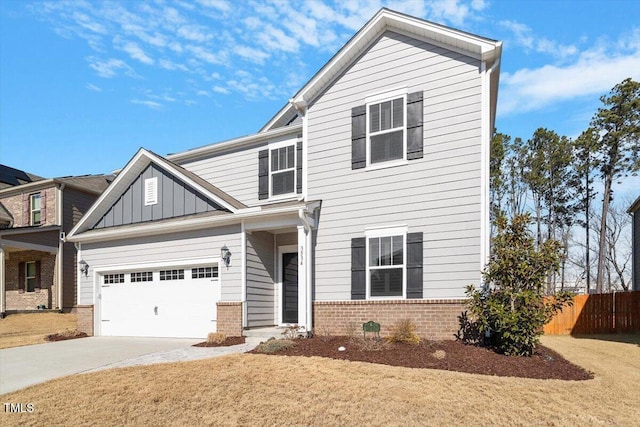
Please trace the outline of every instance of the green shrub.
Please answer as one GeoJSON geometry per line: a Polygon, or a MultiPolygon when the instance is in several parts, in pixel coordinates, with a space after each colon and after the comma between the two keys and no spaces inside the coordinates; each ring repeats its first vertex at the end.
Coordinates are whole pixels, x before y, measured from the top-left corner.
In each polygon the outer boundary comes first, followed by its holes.
{"type": "Polygon", "coordinates": [[[416,332],[416,327],[414,323],[409,319],[403,319],[396,322],[392,327],[390,336],[386,338],[390,342],[403,342],[411,344],[420,344],[420,338],[416,332]]]}
{"type": "Polygon", "coordinates": [[[567,292],[561,292],[550,298],[545,299],[544,294],[545,280],[549,272],[558,271],[560,242],[550,239],[543,243],[539,250],[535,248],[534,241],[528,230],[530,220],[528,215],[515,216],[509,225],[504,217],[497,219],[498,232],[494,242],[494,251],[489,262],[482,274],[485,282],[488,286],[483,289],[476,289],[472,284],[465,291],[470,298],[469,311],[475,324],[469,323],[468,328],[477,328],[477,332],[489,337],[490,344],[499,352],[508,355],[532,356],[539,339],[543,327],[563,306],[572,304],[572,295],[567,292]]]}
{"type": "Polygon", "coordinates": [[[272,354],[295,346],[295,342],[291,341],[291,340],[270,338],[268,341],[260,343],[255,349],[256,352],[261,353],[272,354]]]}

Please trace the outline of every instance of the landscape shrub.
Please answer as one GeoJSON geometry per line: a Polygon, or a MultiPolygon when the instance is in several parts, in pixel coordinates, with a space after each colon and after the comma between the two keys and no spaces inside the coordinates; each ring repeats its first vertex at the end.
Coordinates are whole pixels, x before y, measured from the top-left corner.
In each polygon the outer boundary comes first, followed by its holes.
{"type": "Polygon", "coordinates": [[[271,338],[265,342],[260,343],[254,350],[259,353],[272,354],[292,347],[296,345],[294,341],[285,339],[279,339],[271,338]]]}
{"type": "Polygon", "coordinates": [[[551,272],[558,270],[560,242],[548,238],[537,250],[528,227],[530,220],[529,215],[520,215],[513,218],[510,225],[504,217],[498,218],[496,222],[498,230],[490,260],[482,274],[486,286],[482,289],[476,289],[472,284],[465,290],[470,299],[468,307],[477,332],[488,337],[490,344],[499,352],[508,355],[532,356],[543,330],[543,326],[551,320],[554,314],[564,306],[572,304],[572,294],[565,292],[558,292],[552,297],[545,299],[544,293],[546,276],[551,272]]]}
{"type": "Polygon", "coordinates": [[[387,340],[390,342],[403,342],[411,344],[420,344],[420,338],[416,332],[416,327],[414,323],[409,319],[401,319],[394,324],[391,328],[391,332],[387,340]]]}
{"type": "Polygon", "coordinates": [[[217,333],[209,333],[207,337],[207,343],[210,344],[220,344],[224,343],[226,339],[226,335],[225,334],[220,332],[215,332],[217,333]]]}
{"type": "Polygon", "coordinates": [[[385,340],[380,338],[374,337],[367,338],[358,336],[354,336],[350,338],[350,343],[360,351],[379,351],[389,348],[389,343],[385,340]]]}

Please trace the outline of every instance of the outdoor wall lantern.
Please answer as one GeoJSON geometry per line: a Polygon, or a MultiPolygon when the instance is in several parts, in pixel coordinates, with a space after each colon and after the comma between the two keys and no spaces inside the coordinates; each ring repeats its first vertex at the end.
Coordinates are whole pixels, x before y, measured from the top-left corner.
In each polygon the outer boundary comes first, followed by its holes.
{"type": "Polygon", "coordinates": [[[89,265],[84,260],[80,260],[79,262],[80,268],[80,272],[83,273],[84,273],[85,277],[89,277],[88,276],[89,265]]]}
{"type": "Polygon", "coordinates": [[[221,259],[224,263],[226,267],[228,267],[230,263],[230,259],[232,254],[226,245],[224,245],[221,249],[221,259]]]}

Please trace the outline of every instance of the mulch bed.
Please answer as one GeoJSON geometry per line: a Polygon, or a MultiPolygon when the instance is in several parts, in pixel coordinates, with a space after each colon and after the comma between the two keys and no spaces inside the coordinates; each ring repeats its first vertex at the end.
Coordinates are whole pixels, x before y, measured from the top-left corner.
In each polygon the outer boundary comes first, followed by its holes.
{"type": "Polygon", "coordinates": [[[46,336],[44,340],[51,342],[68,340],[73,339],[89,337],[86,333],[77,331],[78,332],[76,332],[72,334],[65,333],[61,334],[51,334],[46,336]]]}
{"type": "Polygon", "coordinates": [[[487,375],[539,379],[584,380],[593,379],[593,374],[571,363],[555,352],[539,344],[533,357],[504,356],[490,349],[464,344],[458,341],[424,341],[417,345],[402,343],[390,343],[381,350],[371,351],[362,350],[361,345],[347,337],[316,337],[307,339],[297,339],[294,347],[274,353],[279,356],[317,356],[343,360],[358,361],[413,368],[428,368],[487,375]],[[345,346],[345,351],[337,351],[340,346],[345,346]]]}
{"type": "Polygon", "coordinates": [[[222,347],[236,345],[245,343],[245,337],[241,336],[239,337],[227,337],[224,342],[220,343],[221,344],[213,343],[203,342],[193,345],[195,347],[222,347]]]}

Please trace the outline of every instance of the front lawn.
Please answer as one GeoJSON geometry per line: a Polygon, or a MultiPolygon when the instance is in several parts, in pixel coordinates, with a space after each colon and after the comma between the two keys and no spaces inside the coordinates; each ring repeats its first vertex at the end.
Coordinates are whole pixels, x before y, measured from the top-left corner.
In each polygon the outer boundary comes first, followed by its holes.
{"type": "Polygon", "coordinates": [[[0,319],[0,349],[42,343],[46,342],[46,335],[61,333],[67,330],[76,330],[76,315],[67,313],[62,314],[56,313],[30,313],[28,314],[12,314],[3,319],[0,319]]]}
{"type": "Polygon", "coordinates": [[[594,379],[582,381],[545,380],[490,376],[428,369],[418,369],[316,357],[278,356],[251,354],[236,355],[192,362],[115,369],[60,379],[2,396],[2,402],[33,404],[34,412],[20,414],[4,413],[7,425],[263,425],[355,425],[403,425],[490,425],[494,426],[567,425],[592,426],[637,425],[637,415],[640,408],[637,393],[640,382],[640,348],[636,344],[559,336],[542,338],[542,343],[574,363],[594,373],[594,379]]]}

